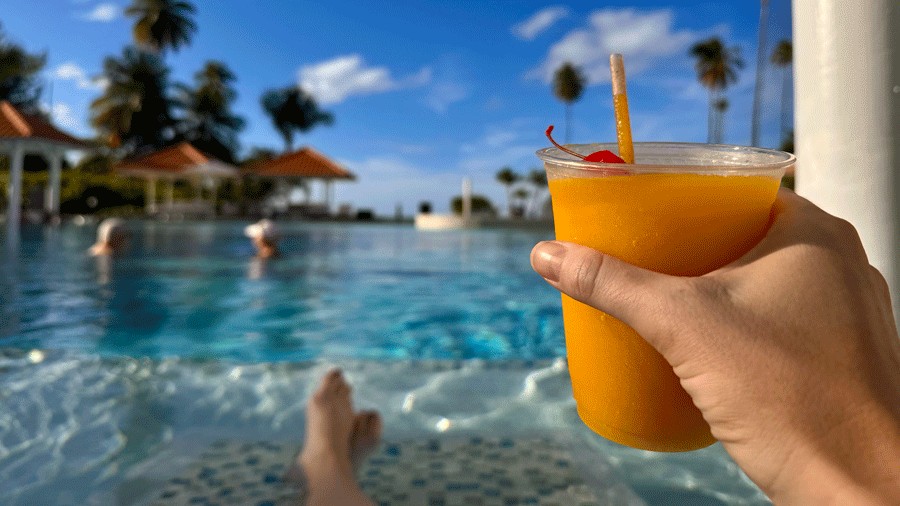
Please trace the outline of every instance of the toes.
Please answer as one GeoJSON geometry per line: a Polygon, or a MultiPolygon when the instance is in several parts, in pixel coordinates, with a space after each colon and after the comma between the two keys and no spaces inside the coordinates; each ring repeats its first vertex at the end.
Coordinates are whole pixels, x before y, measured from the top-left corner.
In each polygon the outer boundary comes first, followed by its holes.
{"type": "Polygon", "coordinates": [[[359,421],[359,434],[369,440],[375,440],[379,439],[382,431],[382,419],[380,415],[377,411],[362,411],[356,416],[359,421]]]}
{"type": "Polygon", "coordinates": [[[349,393],[349,386],[344,379],[342,371],[337,368],[329,370],[322,379],[313,397],[320,400],[345,393],[349,393]]]}

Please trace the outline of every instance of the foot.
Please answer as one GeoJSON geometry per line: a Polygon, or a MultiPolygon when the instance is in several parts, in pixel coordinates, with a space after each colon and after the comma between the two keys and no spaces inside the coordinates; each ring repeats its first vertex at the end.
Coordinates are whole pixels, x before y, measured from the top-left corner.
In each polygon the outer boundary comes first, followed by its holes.
{"type": "Polygon", "coordinates": [[[375,411],[361,411],[355,415],[354,422],[349,444],[350,450],[350,456],[352,467],[355,472],[366,458],[373,452],[380,442],[380,438],[382,429],[382,421],[380,415],[375,411]]]}
{"type": "Polygon", "coordinates": [[[313,497],[341,490],[350,493],[358,499],[363,497],[355,481],[355,467],[378,446],[382,426],[381,419],[377,412],[369,411],[354,413],[351,401],[351,388],[339,370],[333,370],[326,374],[318,388],[309,399],[307,406],[307,428],[304,446],[294,463],[285,476],[285,481],[296,482],[306,481],[311,505],[313,497]]]}

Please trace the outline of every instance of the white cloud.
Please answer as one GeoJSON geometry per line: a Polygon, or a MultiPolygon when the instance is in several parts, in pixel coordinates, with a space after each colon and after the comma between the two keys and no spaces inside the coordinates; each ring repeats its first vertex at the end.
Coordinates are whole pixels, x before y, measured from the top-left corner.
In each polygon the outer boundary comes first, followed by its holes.
{"type": "Polygon", "coordinates": [[[77,116],[75,114],[73,110],[68,104],[57,102],[51,107],[50,114],[54,124],[64,129],[80,133],[84,133],[87,130],[82,120],[77,116]]]}
{"type": "Polygon", "coordinates": [[[118,18],[120,14],[120,8],[116,4],[110,3],[102,3],[95,6],[90,12],[86,13],[83,17],[85,20],[97,22],[110,22],[118,18]]]}
{"type": "Polygon", "coordinates": [[[312,65],[302,67],[298,72],[299,86],[312,95],[322,105],[340,103],[351,96],[372,94],[422,86],[431,81],[431,69],[423,68],[417,73],[398,80],[391,76],[390,70],[385,67],[368,67],[358,53],[339,57],[312,65]]]}
{"type": "Polygon", "coordinates": [[[515,120],[506,124],[489,126],[474,142],[464,144],[459,148],[462,158],[459,165],[463,171],[475,173],[489,173],[492,177],[501,167],[509,165],[521,168],[540,165],[535,155],[536,147],[531,137],[523,137],[522,132],[532,132],[536,129],[527,121],[515,120]]]}
{"type": "Polygon", "coordinates": [[[98,78],[92,78],[88,77],[87,72],[76,63],[70,61],[60,65],[53,70],[52,74],[55,78],[66,81],[73,81],[79,89],[100,90],[105,89],[108,84],[108,80],[102,77],[98,78]]]}
{"type": "Polygon", "coordinates": [[[581,67],[591,84],[610,82],[609,65],[609,54],[614,53],[624,54],[628,76],[636,75],[675,55],[683,56],[692,42],[699,36],[695,33],[687,30],[675,30],[673,26],[674,13],[668,9],[649,11],[640,11],[633,9],[605,9],[592,12],[587,27],[576,29],[569,33],[551,47],[547,56],[539,66],[528,73],[526,77],[540,79],[548,83],[552,82],[555,71],[566,61],[581,67]]]}
{"type": "Polygon", "coordinates": [[[568,8],[561,6],[551,6],[537,12],[526,20],[513,26],[511,30],[514,35],[519,38],[525,40],[532,40],[538,35],[546,30],[559,20],[568,16],[571,12],[568,8]]]}
{"type": "Polygon", "coordinates": [[[468,98],[469,94],[468,87],[456,82],[439,82],[431,86],[425,98],[425,103],[427,107],[436,112],[443,113],[447,111],[450,105],[468,98]]]}

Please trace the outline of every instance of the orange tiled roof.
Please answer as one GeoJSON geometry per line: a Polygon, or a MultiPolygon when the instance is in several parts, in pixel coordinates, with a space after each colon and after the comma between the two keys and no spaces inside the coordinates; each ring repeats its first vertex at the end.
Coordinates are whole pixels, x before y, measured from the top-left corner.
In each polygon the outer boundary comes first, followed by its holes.
{"type": "Polygon", "coordinates": [[[124,160],[115,165],[115,170],[125,172],[153,172],[178,174],[191,167],[207,163],[211,160],[188,142],[183,142],[146,155],[124,160]]]}
{"type": "Polygon", "coordinates": [[[72,136],[56,128],[41,116],[24,114],[7,101],[3,100],[0,104],[0,139],[40,139],[76,147],[87,147],[88,143],[72,136]]]}
{"type": "Polygon", "coordinates": [[[249,170],[257,175],[265,177],[298,177],[328,179],[355,179],[355,175],[312,148],[305,147],[297,151],[283,155],[272,160],[260,162],[252,165],[249,170]]]}

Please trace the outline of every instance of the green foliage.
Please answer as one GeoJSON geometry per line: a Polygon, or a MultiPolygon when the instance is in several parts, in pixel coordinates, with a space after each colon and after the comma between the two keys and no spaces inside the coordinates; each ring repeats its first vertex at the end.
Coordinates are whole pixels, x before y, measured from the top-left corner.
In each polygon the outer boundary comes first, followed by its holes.
{"type": "Polygon", "coordinates": [[[546,171],[542,169],[534,168],[529,172],[527,180],[539,190],[547,187],[548,183],[546,171]]]}
{"type": "Polygon", "coordinates": [[[740,53],[740,48],[736,46],[730,48],[726,47],[718,37],[713,37],[694,44],[689,51],[690,56],[696,59],[695,67],[697,72],[698,79],[702,85],[709,89],[708,142],[721,144],[724,130],[724,113],[728,105],[727,101],[721,96],[726,88],[737,81],[737,71],[745,65],[740,53]]]}
{"type": "Polygon", "coordinates": [[[792,42],[786,39],[780,41],[773,50],[771,57],[771,62],[779,67],[786,67],[792,64],[792,42]]]}
{"type": "Polygon", "coordinates": [[[180,0],[135,0],[124,10],[125,15],[136,19],[133,29],[133,38],[136,43],[154,51],[164,51],[169,48],[176,52],[183,46],[189,45],[191,38],[197,29],[192,17],[196,11],[195,7],[188,1],[180,0]]]}
{"type": "Polygon", "coordinates": [[[125,155],[162,147],[172,140],[175,122],[171,113],[172,101],[168,95],[169,84],[168,80],[169,70],[158,56],[133,47],[126,47],[120,58],[108,57],[104,60],[103,75],[109,83],[103,94],[91,103],[91,123],[101,135],[112,140],[113,146],[120,146],[125,155]]]}
{"type": "Polygon", "coordinates": [[[334,122],[332,114],[321,110],[313,98],[297,86],[289,86],[284,88],[268,90],[261,96],[261,103],[264,110],[271,118],[274,126],[282,136],[285,142],[286,151],[292,151],[294,131],[307,132],[319,124],[330,125],[334,122]]]}
{"type": "Polygon", "coordinates": [[[521,176],[516,173],[510,166],[505,166],[497,172],[496,177],[497,181],[503,185],[509,187],[515,183],[520,180],[521,176]]]}
{"type": "MultiPolygon", "coordinates": [[[[472,211],[473,214],[488,214],[492,215],[496,214],[496,210],[491,202],[487,197],[480,195],[472,195],[471,199],[472,211]]],[[[451,210],[456,214],[462,214],[462,196],[456,196],[451,201],[451,210]]]]}
{"type": "Polygon", "coordinates": [[[694,44],[690,50],[690,55],[696,58],[696,68],[699,81],[706,87],[712,90],[720,90],[737,81],[737,70],[743,68],[744,62],[740,54],[740,48],[736,46],[731,48],[726,47],[718,36],[694,44]]]}
{"type": "Polygon", "coordinates": [[[566,119],[565,142],[568,143],[571,137],[571,104],[578,100],[581,96],[585,87],[587,80],[580,68],[574,65],[569,62],[565,62],[556,72],[554,76],[553,87],[553,91],[557,98],[564,102],[566,107],[566,119]]]}
{"type": "Polygon", "coordinates": [[[177,86],[178,92],[175,103],[183,110],[184,116],[180,119],[178,130],[181,136],[200,150],[226,162],[234,163],[238,146],[237,134],[245,125],[244,119],[234,114],[231,109],[237,94],[232,85],[236,78],[229,68],[223,63],[215,61],[208,61],[203,68],[195,74],[195,88],[182,85],[177,86]]]}
{"type": "Polygon", "coordinates": [[[43,68],[46,62],[46,54],[30,54],[20,46],[8,40],[3,32],[2,25],[0,25],[0,100],[6,100],[24,112],[31,114],[38,113],[38,101],[41,89],[38,83],[39,73],[43,68]]]}
{"type": "Polygon", "coordinates": [[[565,62],[554,74],[553,89],[555,96],[565,103],[569,104],[578,100],[582,95],[586,82],[586,78],[580,68],[569,62],[565,62]]]}
{"type": "Polygon", "coordinates": [[[789,131],[786,135],[779,147],[779,150],[794,153],[795,146],[794,145],[794,131],[789,131]]]}
{"type": "MultiPolygon", "coordinates": [[[[142,181],[111,174],[99,174],[73,169],[61,172],[60,211],[64,214],[89,214],[112,208],[128,208],[141,209],[144,204],[144,185],[142,181]]],[[[22,182],[22,203],[26,208],[38,205],[31,200],[32,196],[39,195],[47,185],[49,176],[47,172],[24,172],[22,182]]],[[[4,187],[8,186],[9,172],[3,172],[0,177],[4,187]]]]}

